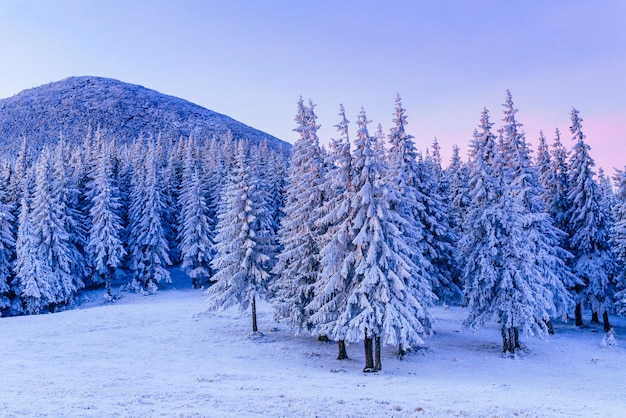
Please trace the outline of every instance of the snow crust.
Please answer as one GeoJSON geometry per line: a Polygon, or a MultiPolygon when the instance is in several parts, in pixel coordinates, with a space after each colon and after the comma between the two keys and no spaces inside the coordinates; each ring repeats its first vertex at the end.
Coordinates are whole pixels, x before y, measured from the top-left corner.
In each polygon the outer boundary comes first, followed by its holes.
{"type": "Polygon", "coordinates": [[[376,417],[622,417],[626,408],[626,386],[623,378],[626,365],[626,353],[620,340],[626,333],[626,320],[612,317],[615,344],[608,344],[600,326],[575,327],[573,323],[555,323],[556,334],[545,341],[526,337],[515,357],[502,356],[499,324],[489,324],[475,334],[461,327],[467,313],[465,308],[436,306],[433,310],[435,335],[426,339],[426,347],[399,360],[391,347],[383,349],[383,372],[362,374],[364,362],[362,344],[348,344],[350,360],[336,361],[336,344],[319,342],[308,336],[294,337],[286,326],[274,322],[272,307],[262,302],[258,307],[260,334],[252,335],[249,312],[241,315],[236,307],[218,314],[205,314],[207,301],[201,289],[191,289],[191,279],[175,267],[170,284],[161,284],[158,294],[145,296],[127,292],[114,304],[103,303],[103,290],[82,292],[78,309],[53,314],[0,318],[0,357],[2,361],[0,408],[3,416],[62,416],[69,417],[136,416],[199,416],[376,417]]]}

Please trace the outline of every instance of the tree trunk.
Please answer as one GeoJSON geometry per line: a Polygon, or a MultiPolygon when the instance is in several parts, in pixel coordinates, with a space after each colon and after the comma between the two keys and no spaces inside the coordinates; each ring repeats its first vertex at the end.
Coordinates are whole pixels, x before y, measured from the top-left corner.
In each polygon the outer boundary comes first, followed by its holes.
{"type": "Polygon", "coordinates": [[[372,372],[374,367],[373,360],[373,342],[371,337],[367,337],[367,332],[364,340],[365,362],[365,366],[362,372],[372,372]]]}
{"type": "Polygon", "coordinates": [[[382,369],[381,358],[381,345],[380,336],[376,335],[374,341],[375,346],[374,349],[374,371],[376,372],[381,370],[382,369]]]}
{"type": "Polygon", "coordinates": [[[339,340],[338,343],[338,355],[337,359],[340,360],[348,359],[346,347],[345,342],[345,340],[339,340]]]}
{"type": "Polygon", "coordinates": [[[597,312],[592,312],[592,316],[591,321],[593,323],[599,324],[600,322],[599,317],[597,312]]]}
{"type": "Polygon", "coordinates": [[[611,328],[609,321],[608,311],[604,311],[603,314],[604,332],[609,332],[611,328]]]}
{"type": "Polygon", "coordinates": [[[502,327],[501,331],[503,343],[503,353],[505,352],[514,353],[516,345],[516,341],[515,330],[514,328],[508,328],[502,327]]]}
{"type": "Polygon", "coordinates": [[[257,324],[256,303],[256,300],[255,296],[253,296],[252,301],[252,324],[253,332],[257,332],[258,331],[257,324]]]}
{"type": "Polygon", "coordinates": [[[578,326],[583,326],[582,313],[582,308],[580,303],[578,303],[576,304],[575,313],[575,325],[578,326]]]}
{"type": "Polygon", "coordinates": [[[105,275],[106,292],[110,300],[112,298],[111,283],[111,277],[110,279],[111,273],[109,268],[107,268],[105,275]]]}
{"type": "Polygon", "coordinates": [[[398,353],[399,357],[403,358],[402,357],[406,354],[406,352],[403,347],[402,344],[399,344],[398,353]]]}
{"type": "Polygon", "coordinates": [[[514,348],[521,348],[519,341],[519,332],[518,327],[514,327],[513,329],[514,335],[514,348]]]}
{"type": "Polygon", "coordinates": [[[545,322],[549,335],[554,335],[555,333],[551,319],[549,319],[546,321],[545,322]]]}

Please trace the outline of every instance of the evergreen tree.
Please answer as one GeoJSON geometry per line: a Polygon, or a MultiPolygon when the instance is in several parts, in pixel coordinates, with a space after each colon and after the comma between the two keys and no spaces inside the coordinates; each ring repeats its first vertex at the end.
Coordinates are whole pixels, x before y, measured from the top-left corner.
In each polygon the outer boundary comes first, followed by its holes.
{"type": "Polygon", "coordinates": [[[574,274],[585,284],[576,286],[578,296],[576,310],[576,325],[582,325],[582,307],[589,307],[593,313],[603,313],[605,331],[609,331],[610,327],[607,313],[613,308],[614,283],[612,281],[615,267],[613,257],[609,243],[609,216],[608,209],[603,204],[603,199],[598,185],[594,179],[595,174],[593,170],[594,162],[589,154],[590,146],[584,142],[585,136],[582,131],[581,119],[578,110],[573,109],[571,113],[571,123],[570,130],[576,142],[570,163],[570,189],[568,197],[571,204],[567,214],[572,233],[570,237],[570,247],[574,257],[572,264],[574,274]]]}
{"type": "Polygon", "coordinates": [[[74,221],[68,219],[67,210],[69,205],[67,199],[67,186],[64,168],[64,161],[59,158],[59,150],[64,146],[61,142],[57,147],[57,151],[54,155],[46,149],[40,155],[36,170],[35,192],[32,199],[32,211],[30,215],[30,225],[34,239],[34,248],[37,259],[34,263],[39,264],[39,270],[35,270],[45,282],[46,291],[40,296],[53,312],[57,305],[70,303],[76,291],[84,286],[80,276],[81,272],[80,268],[81,263],[67,227],[74,221]]]}
{"type": "Polygon", "coordinates": [[[212,240],[213,234],[209,208],[206,202],[206,183],[201,182],[200,168],[195,153],[195,142],[190,138],[185,145],[180,196],[179,200],[180,204],[179,237],[182,260],[182,268],[186,270],[192,280],[194,289],[202,287],[204,280],[210,278],[212,274],[210,264],[213,254],[213,244],[212,240]]]}
{"type": "Polygon", "coordinates": [[[614,221],[611,230],[611,243],[616,259],[618,269],[617,273],[618,291],[615,296],[617,312],[621,315],[626,315],[626,166],[624,170],[616,170],[614,177],[617,192],[615,197],[616,203],[613,211],[614,221]]]}
{"type": "Polygon", "coordinates": [[[453,152],[450,164],[445,171],[445,176],[449,185],[449,190],[451,226],[456,234],[460,237],[462,225],[466,215],[467,210],[470,205],[471,200],[469,196],[468,183],[469,185],[469,175],[467,165],[461,161],[459,153],[459,147],[455,145],[453,148],[453,152]]]}
{"type": "Polygon", "coordinates": [[[149,140],[145,159],[138,159],[133,169],[133,179],[130,214],[130,245],[131,261],[130,266],[134,276],[132,286],[138,290],[145,290],[149,293],[157,292],[157,284],[163,281],[170,282],[170,275],[167,268],[171,263],[169,257],[169,250],[163,225],[163,215],[165,204],[165,198],[161,187],[160,172],[157,144],[154,140],[149,140]]]}
{"type": "Polygon", "coordinates": [[[23,190],[21,194],[19,225],[16,243],[16,249],[15,280],[13,284],[13,290],[16,295],[16,300],[22,303],[14,304],[13,311],[17,313],[35,314],[39,313],[54,300],[48,280],[48,273],[45,269],[45,265],[40,262],[37,252],[37,239],[34,233],[32,222],[32,200],[34,192],[34,175],[30,169],[24,174],[23,183],[23,190]]]}
{"type": "MultiPolygon", "coordinates": [[[[518,202],[521,213],[526,239],[530,241],[534,249],[533,254],[538,269],[542,271],[546,286],[546,290],[550,292],[554,303],[551,308],[550,313],[551,317],[565,317],[573,304],[573,299],[566,288],[575,286],[576,280],[566,265],[566,260],[572,256],[559,246],[566,234],[554,226],[550,215],[545,212],[545,205],[541,198],[543,191],[540,181],[540,174],[532,162],[530,155],[531,151],[526,142],[524,134],[521,130],[522,124],[516,120],[517,109],[514,108],[511,93],[507,90],[507,97],[504,106],[504,125],[502,131],[502,141],[506,155],[505,180],[508,185],[513,198],[518,202]]],[[[542,159],[546,157],[545,142],[542,159]]],[[[550,332],[554,332],[549,322],[550,332]]]]}
{"type": "Polygon", "coordinates": [[[317,133],[318,127],[313,107],[305,107],[300,99],[296,121],[298,125],[295,131],[301,135],[292,148],[290,157],[286,191],[285,216],[282,221],[278,239],[282,248],[275,269],[276,279],[272,286],[277,319],[285,319],[296,332],[311,329],[310,314],[307,307],[312,300],[314,287],[320,272],[319,249],[318,245],[319,227],[316,223],[316,216],[324,202],[321,187],[323,176],[323,161],[317,133]]]}
{"type": "Polygon", "coordinates": [[[218,217],[217,233],[215,242],[216,254],[211,264],[217,272],[212,278],[217,282],[207,290],[210,310],[225,309],[237,303],[242,311],[252,306],[252,330],[257,333],[256,300],[266,296],[269,273],[267,269],[270,258],[265,252],[263,237],[267,232],[259,229],[262,225],[257,221],[257,216],[262,212],[267,210],[258,199],[255,189],[257,187],[256,180],[247,169],[249,163],[244,143],[239,143],[234,168],[230,173],[222,197],[221,211],[218,217]]]}
{"type": "Polygon", "coordinates": [[[313,299],[307,308],[312,313],[311,321],[319,335],[326,335],[337,340],[338,346],[338,360],[348,359],[345,342],[345,333],[333,334],[335,323],[338,317],[339,308],[345,303],[345,290],[349,285],[354,274],[352,266],[352,252],[353,244],[350,237],[351,203],[353,192],[352,179],[353,175],[348,128],[349,122],[346,117],[343,105],[341,105],[339,114],[341,118],[340,124],[335,125],[340,135],[339,139],[333,139],[321,188],[325,197],[323,206],[318,209],[317,225],[320,229],[318,240],[321,269],[313,291],[313,299]]]}
{"type": "Polygon", "coordinates": [[[349,342],[364,339],[366,354],[366,366],[364,371],[380,370],[380,347],[376,351],[375,363],[371,357],[372,338],[379,345],[412,346],[422,343],[422,336],[430,334],[431,321],[427,309],[434,299],[428,280],[422,276],[411,274],[418,271],[410,256],[412,250],[403,239],[399,225],[408,223],[391,206],[389,200],[393,198],[391,189],[384,174],[385,168],[374,154],[372,139],[367,130],[368,119],[362,109],[357,124],[359,128],[355,144],[352,210],[352,235],[354,277],[347,290],[346,304],[340,308],[334,331],[343,334],[349,342]]]}
{"type": "Polygon", "coordinates": [[[520,199],[513,194],[507,181],[505,165],[503,161],[505,155],[511,156],[510,148],[506,155],[498,149],[495,137],[491,131],[492,124],[489,120],[488,111],[484,109],[481,119],[480,130],[475,131],[472,146],[470,193],[472,201],[465,223],[465,233],[460,242],[460,249],[469,314],[465,324],[475,329],[481,327],[487,320],[495,317],[500,321],[503,341],[503,351],[514,352],[519,345],[518,329],[530,334],[546,335],[550,308],[553,304],[551,294],[547,294],[543,277],[544,270],[539,268],[533,242],[527,238],[524,228],[526,220],[522,208],[520,199]]]}
{"type": "Polygon", "coordinates": [[[122,226],[121,219],[118,214],[120,206],[118,189],[113,177],[112,166],[112,143],[101,143],[96,165],[92,175],[93,180],[88,184],[91,198],[90,207],[90,227],[86,249],[89,259],[101,281],[105,283],[106,291],[106,298],[110,300],[112,296],[111,287],[111,275],[121,265],[123,258],[126,253],[121,240],[122,226]]]}
{"type": "Polygon", "coordinates": [[[15,258],[15,238],[13,226],[15,219],[13,215],[13,205],[6,201],[7,195],[3,187],[0,191],[0,309],[4,309],[10,306],[9,294],[13,263],[15,258]]]}

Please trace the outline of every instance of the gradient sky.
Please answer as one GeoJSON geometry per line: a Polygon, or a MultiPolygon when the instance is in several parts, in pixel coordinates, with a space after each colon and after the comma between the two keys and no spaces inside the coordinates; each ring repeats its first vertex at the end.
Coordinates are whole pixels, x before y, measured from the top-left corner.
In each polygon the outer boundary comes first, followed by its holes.
{"type": "Polygon", "coordinates": [[[404,0],[369,1],[323,0],[310,1],[234,0],[0,0],[0,97],[10,97],[19,91],[75,75],[96,75],[138,84],[197,103],[293,143],[298,136],[292,131],[298,96],[315,101],[322,143],[335,136],[339,103],[343,103],[352,123],[363,105],[372,121],[371,133],[380,122],[386,133],[391,126],[395,95],[400,93],[409,118],[409,130],[416,138],[417,147],[424,150],[437,136],[447,165],[453,143],[465,151],[485,106],[499,127],[506,88],[511,91],[528,139],[534,144],[541,128],[551,142],[556,126],[562,131],[563,142],[570,148],[569,116],[573,105],[580,110],[587,139],[597,164],[611,173],[626,164],[626,0],[538,0],[516,1],[492,0],[404,0]]]}

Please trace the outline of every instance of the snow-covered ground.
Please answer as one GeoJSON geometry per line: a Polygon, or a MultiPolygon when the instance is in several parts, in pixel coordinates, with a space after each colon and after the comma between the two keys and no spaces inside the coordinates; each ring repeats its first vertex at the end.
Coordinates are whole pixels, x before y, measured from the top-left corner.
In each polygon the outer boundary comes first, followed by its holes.
{"type": "Polygon", "coordinates": [[[569,417],[626,417],[626,330],[626,322],[615,317],[617,346],[601,347],[605,335],[599,326],[578,329],[572,324],[556,324],[557,335],[546,341],[523,337],[525,348],[514,358],[502,357],[497,323],[476,334],[464,329],[461,324],[467,311],[462,308],[435,307],[436,334],[427,340],[426,348],[399,360],[391,347],[383,351],[383,371],[376,374],[362,374],[363,360],[362,344],[348,345],[349,361],[336,361],[336,345],[305,336],[295,337],[281,324],[274,323],[270,305],[260,304],[259,326],[264,335],[252,336],[249,312],[242,315],[235,309],[216,314],[200,315],[206,304],[202,291],[190,289],[190,280],[175,269],[172,282],[152,297],[126,293],[115,304],[103,304],[102,291],[85,292],[79,309],[52,314],[0,319],[0,416],[124,416],[363,417],[367,416],[464,417],[556,416],[569,417]]]}

